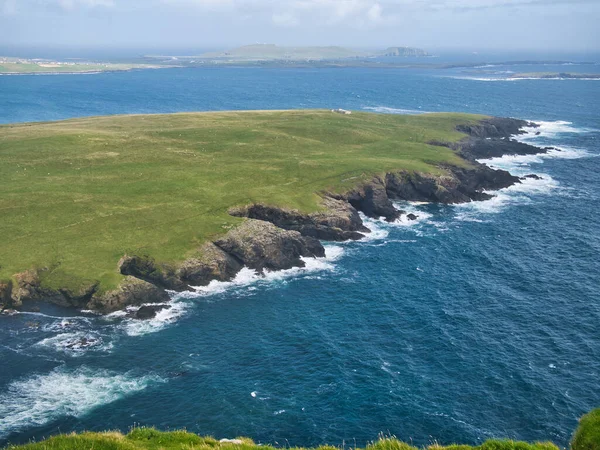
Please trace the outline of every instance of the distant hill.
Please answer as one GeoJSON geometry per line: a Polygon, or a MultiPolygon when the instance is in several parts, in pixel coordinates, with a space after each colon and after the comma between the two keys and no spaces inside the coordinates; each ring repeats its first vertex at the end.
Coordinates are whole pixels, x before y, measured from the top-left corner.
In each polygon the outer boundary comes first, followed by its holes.
{"type": "Polygon", "coordinates": [[[408,57],[418,57],[431,56],[424,50],[419,48],[405,47],[389,47],[383,52],[382,56],[408,57]]]}
{"type": "Polygon", "coordinates": [[[216,58],[250,60],[319,60],[353,58],[365,58],[381,56],[428,56],[427,52],[422,49],[406,47],[390,47],[383,51],[372,51],[358,50],[337,46],[319,46],[285,47],[272,44],[256,44],[252,45],[247,45],[221,52],[211,52],[200,55],[201,58],[216,58]]]}

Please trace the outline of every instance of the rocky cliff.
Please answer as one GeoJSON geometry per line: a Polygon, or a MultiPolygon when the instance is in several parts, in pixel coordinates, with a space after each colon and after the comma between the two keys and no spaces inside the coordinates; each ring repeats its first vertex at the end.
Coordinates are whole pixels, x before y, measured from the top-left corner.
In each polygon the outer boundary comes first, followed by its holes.
{"type": "Polygon", "coordinates": [[[465,138],[457,143],[431,142],[430,144],[452,148],[466,161],[465,166],[443,166],[438,175],[414,172],[399,171],[378,175],[344,193],[322,193],[321,211],[306,214],[299,211],[261,204],[244,205],[230,210],[230,214],[246,219],[241,225],[215,240],[204,244],[194,256],[177,265],[163,264],[146,255],[124,255],[116,266],[125,279],[117,290],[106,292],[97,292],[98,283],[90,283],[77,290],[44,288],[41,281],[46,269],[32,270],[15,275],[10,282],[0,283],[0,310],[19,308],[27,300],[43,300],[62,306],[108,312],[143,303],[161,303],[170,300],[166,291],[193,291],[195,286],[206,285],[214,280],[223,281],[231,280],[244,266],[260,272],[286,269],[305,266],[304,258],[323,257],[325,252],[319,240],[338,241],[361,239],[369,230],[363,225],[359,211],[369,217],[394,221],[405,213],[395,208],[393,201],[423,201],[449,204],[485,200],[493,196],[488,191],[505,188],[519,182],[519,178],[506,171],[494,169],[479,163],[477,159],[506,155],[542,153],[548,150],[517,142],[511,137],[523,133],[523,127],[537,127],[532,123],[516,119],[488,118],[476,124],[458,126],[457,130],[465,134],[465,138]]]}

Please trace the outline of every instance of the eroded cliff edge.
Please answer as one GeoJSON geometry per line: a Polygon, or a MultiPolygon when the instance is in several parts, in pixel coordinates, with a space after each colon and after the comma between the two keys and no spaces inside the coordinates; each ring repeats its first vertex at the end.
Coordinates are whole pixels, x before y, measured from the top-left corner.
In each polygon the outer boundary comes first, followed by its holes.
{"type": "Polygon", "coordinates": [[[262,204],[254,204],[232,208],[229,214],[246,219],[242,224],[214,241],[205,243],[195,256],[176,266],[161,263],[146,255],[124,255],[118,263],[118,270],[126,277],[118,288],[109,292],[100,292],[96,281],[75,290],[64,288],[53,289],[44,287],[43,278],[47,269],[32,270],[17,274],[9,282],[0,282],[0,310],[18,309],[30,300],[43,300],[57,305],[106,313],[132,305],[169,302],[170,297],[167,291],[194,291],[194,287],[207,285],[212,281],[231,281],[244,266],[259,272],[287,269],[306,265],[303,258],[324,256],[325,252],[320,241],[360,240],[369,231],[363,224],[359,212],[373,218],[382,217],[391,222],[405,213],[394,206],[393,201],[419,201],[449,204],[485,200],[493,196],[489,191],[505,188],[520,182],[519,178],[506,171],[493,169],[476,161],[480,159],[508,155],[521,155],[543,153],[549,150],[515,141],[514,136],[524,133],[524,127],[536,128],[536,124],[517,119],[503,118],[487,118],[474,125],[458,125],[457,130],[465,134],[465,138],[456,143],[434,142],[429,144],[451,148],[466,161],[464,166],[439,166],[439,174],[399,171],[390,172],[376,176],[344,193],[320,192],[322,210],[309,214],[262,204]]]}

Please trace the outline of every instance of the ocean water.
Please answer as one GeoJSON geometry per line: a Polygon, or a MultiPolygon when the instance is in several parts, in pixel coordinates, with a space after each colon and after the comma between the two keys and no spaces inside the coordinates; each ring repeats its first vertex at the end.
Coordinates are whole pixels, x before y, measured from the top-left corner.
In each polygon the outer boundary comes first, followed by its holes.
{"type": "MultiPolygon", "coordinates": [[[[214,283],[195,294],[176,295],[172,307],[148,322],[133,321],[120,312],[105,317],[44,306],[42,312],[0,316],[0,444],[38,439],[60,431],[127,429],[133,425],[151,425],[164,429],[182,428],[220,438],[242,435],[276,445],[363,444],[384,433],[421,445],[434,441],[476,443],[491,437],[552,441],[566,446],[579,416],[600,404],[600,157],[600,81],[579,80],[490,80],[458,70],[446,71],[383,69],[273,69],[215,68],[144,71],[110,74],[0,77],[0,122],[40,121],[90,115],[236,109],[341,108],[388,113],[466,111],[542,121],[541,135],[524,137],[530,142],[557,147],[549,155],[494,159],[487,162],[517,174],[537,173],[543,177],[499,192],[493,200],[463,205],[404,204],[398,205],[419,215],[418,222],[388,224],[367,218],[372,234],[361,242],[326,244],[327,258],[307,261],[307,268],[268,274],[264,279],[246,269],[231,283],[214,283]],[[85,336],[90,346],[77,345],[85,336]]],[[[591,71],[589,66],[568,69],[591,71]]],[[[511,66],[493,70],[517,70],[511,66]]]]}

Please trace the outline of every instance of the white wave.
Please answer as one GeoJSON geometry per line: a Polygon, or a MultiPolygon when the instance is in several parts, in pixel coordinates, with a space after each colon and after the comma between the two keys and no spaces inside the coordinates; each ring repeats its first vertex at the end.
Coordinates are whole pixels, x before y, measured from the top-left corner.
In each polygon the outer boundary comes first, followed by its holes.
{"type": "MultiPolygon", "coordinates": [[[[196,291],[196,295],[191,295],[192,297],[212,295],[222,293],[234,288],[245,288],[257,283],[270,283],[283,280],[313,272],[326,271],[333,271],[336,266],[332,263],[336,261],[345,253],[343,247],[336,245],[324,245],[326,257],[320,258],[300,258],[305,262],[305,267],[296,267],[284,270],[274,271],[266,271],[262,274],[252,269],[245,267],[239,272],[233,280],[224,282],[213,280],[206,286],[199,286],[193,287],[196,291]]],[[[190,296],[189,292],[186,296],[190,296]]]]}
{"type": "Polygon", "coordinates": [[[409,227],[418,225],[423,223],[430,222],[431,216],[433,215],[418,208],[419,205],[426,204],[425,202],[403,202],[401,203],[395,203],[394,206],[398,209],[402,210],[406,212],[406,214],[404,214],[393,223],[393,224],[405,227],[409,227]],[[417,218],[413,220],[408,219],[408,214],[414,214],[417,218]]]}
{"type": "Polygon", "coordinates": [[[505,155],[500,157],[478,160],[478,161],[496,169],[501,169],[509,171],[514,175],[521,176],[532,173],[531,164],[541,164],[547,159],[576,159],[594,156],[584,149],[562,146],[563,147],[550,150],[546,153],[542,153],[533,155],[505,155]]]}
{"type": "Polygon", "coordinates": [[[62,366],[44,375],[34,375],[26,379],[14,381],[8,385],[6,391],[0,394],[0,437],[6,436],[10,433],[29,427],[43,425],[65,416],[80,417],[97,407],[111,403],[133,393],[141,391],[154,382],[162,382],[160,378],[152,376],[138,378],[105,370],[94,370],[84,367],[71,371],[62,366]]]}
{"type": "Polygon", "coordinates": [[[422,114],[429,113],[429,111],[425,111],[418,109],[417,110],[411,109],[402,109],[383,106],[377,106],[373,107],[363,107],[364,110],[372,111],[374,112],[388,114],[402,114],[406,115],[417,114],[422,114]]]}
{"type": "MultiPolygon", "coordinates": [[[[142,320],[131,317],[126,318],[116,327],[123,331],[129,336],[139,336],[151,333],[157,332],[176,322],[181,317],[185,314],[190,305],[178,297],[167,305],[171,307],[157,311],[156,316],[150,319],[146,319],[142,320]]],[[[124,312],[125,315],[133,315],[140,307],[128,307],[124,312]]],[[[150,306],[152,304],[142,305],[143,306],[150,306]]],[[[123,313],[116,317],[122,317],[123,313]]]]}
{"type": "Polygon", "coordinates": [[[379,241],[385,239],[389,235],[389,231],[386,229],[388,224],[385,220],[381,219],[375,219],[368,217],[361,212],[359,214],[363,223],[371,232],[369,233],[365,233],[365,238],[361,239],[360,242],[368,242],[379,241]]]}
{"type": "Polygon", "coordinates": [[[592,132],[597,130],[591,128],[579,127],[575,127],[572,122],[564,121],[545,121],[531,120],[540,126],[538,127],[526,127],[522,129],[527,133],[525,134],[516,136],[515,139],[522,142],[530,143],[537,140],[544,139],[552,139],[564,134],[579,134],[592,132]]]}
{"type": "Polygon", "coordinates": [[[89,326],[90,322],[88,318],[82,317],[67,317],[59,318],[61,317],[44,316],[60,319],[50,323],[44,324],[41,329],[46,332],[63,332],[71,330],[79,330],[89,326]]]}
{"type": "Polygon", "coordinates": [[[96,350],[107,351],[113,348],[112,343],[104,343],[102,337],[94,333],[80,332],[73,332],[69,333],[64,333],[44,339],[36,344],[36,346],[45,347],[74,356],[78,356],[84,353],[88,350],[96,350]]]}
{"type": "Polygon", "coordinates": [[[495,214],[501,212],[510,206],[531,203],[533,196],[549,194],[560,185],[548,175],[543,175],[540,180],[526,178],[520,183],[498,191],[491,192],[489,193],[495,196],[488,200],[459,204],[454,206],[456,213],[455,219],[461,221],[481,222],[481,214],[495,214]]]}

